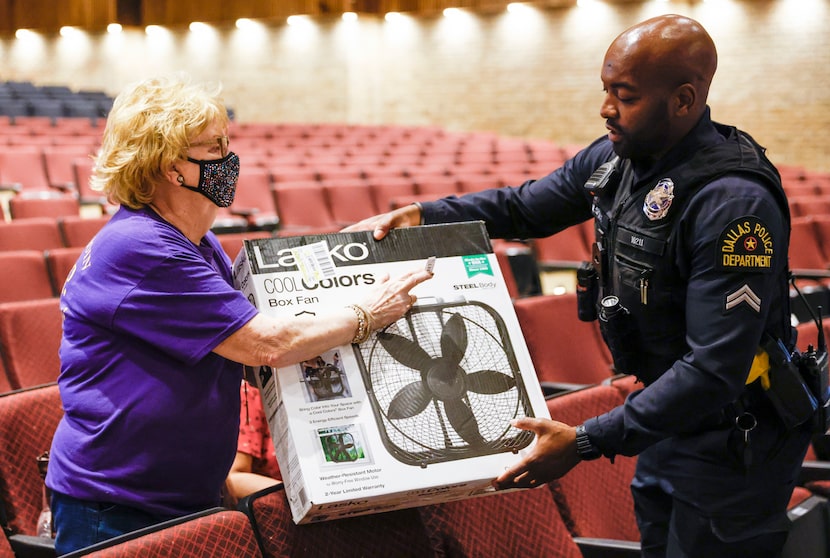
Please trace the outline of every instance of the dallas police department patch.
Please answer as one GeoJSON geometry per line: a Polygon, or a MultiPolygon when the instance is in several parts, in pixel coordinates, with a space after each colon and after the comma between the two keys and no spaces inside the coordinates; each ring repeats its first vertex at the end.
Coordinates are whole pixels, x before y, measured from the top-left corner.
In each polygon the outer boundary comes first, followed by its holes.
{"type": "Polygon", "coordinates": [[[667,214],[672,203],[674,196],[673,192],[674,184],[670,178],[665,178],[660,180],[654,188],[646,195],[643,206],[643,211],[647,218],[652,221],[658,220],[664,218],[667,214]]]}
{"type": "Polygon", "coordinates": [[[774,254],[774,239],[765,224],[755,216],[746,216],[734,220],[726,226],[720,234],[717,244],[717,256],[716,268],[727,270],[761,272],[772,272],[772,258],[774,254]]]}

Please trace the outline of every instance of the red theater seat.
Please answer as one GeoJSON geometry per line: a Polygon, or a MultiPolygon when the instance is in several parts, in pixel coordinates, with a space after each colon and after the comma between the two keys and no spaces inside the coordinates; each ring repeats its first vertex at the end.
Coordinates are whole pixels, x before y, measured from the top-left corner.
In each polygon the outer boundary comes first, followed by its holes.
{"type": "Polygon", "coordinates": [[[118,537],[63,556],[67,558],[77,558],[84,556],[95,558],[257,558],[262,556],[251,525],[245,515],[239,511],[216,508],[163,523],[118,537]]]}

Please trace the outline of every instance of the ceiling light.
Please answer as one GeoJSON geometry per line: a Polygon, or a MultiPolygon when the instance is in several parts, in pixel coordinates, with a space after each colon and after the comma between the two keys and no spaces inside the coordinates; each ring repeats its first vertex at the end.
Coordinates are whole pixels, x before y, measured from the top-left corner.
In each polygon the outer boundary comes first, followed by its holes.
{"type": "Polygon", "coordinates": [[[290,15],[286,20],[288,25],[299,25],[312,23],[309,17],[305,15],[290,15]]]}
{"type": "Polygon", "coordinates": [[[59,30],[59,34],[63,37],[69,37],[78,35],[81,32],[77,28],[70,26],[62,26],[59,30]]]}
{"type": "Polygon", "coordinates": [[[210,31],[211,29],[210,25],[202,22],[195,21],[189,24],[189,31],[196,33],[202,33],[210,31]]]}
{"type": "Polygon", "coordinates": [[[15,31],[15,37],[22,40],[35,37],[37,34],[29,29],[22,28],[15,31]]]}

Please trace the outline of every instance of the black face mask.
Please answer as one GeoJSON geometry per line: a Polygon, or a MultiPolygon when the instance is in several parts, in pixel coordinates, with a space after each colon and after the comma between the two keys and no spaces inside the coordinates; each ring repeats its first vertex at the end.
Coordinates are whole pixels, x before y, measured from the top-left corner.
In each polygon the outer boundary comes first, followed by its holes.
{"type": "Polygon", "coordinates": [[[180,184],[187,189],[200,193],[209,199],[216,205],[220,207],[229,207],[234,199],[240,168],[239,156],[231,152],[222,159],[210,160],[198,160],[187,157],[188,161],[199,165],[200,171],[198,186],[194,187],[184,184],[183,178],[179,180],[180,184]]]}

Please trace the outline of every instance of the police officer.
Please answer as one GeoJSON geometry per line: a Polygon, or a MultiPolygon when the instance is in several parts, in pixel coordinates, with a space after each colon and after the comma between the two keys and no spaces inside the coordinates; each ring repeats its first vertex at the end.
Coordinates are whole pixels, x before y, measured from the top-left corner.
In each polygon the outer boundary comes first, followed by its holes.
{"type": "Polygon", "coordinates": [[[550,175],[514,188],[502,188],[405,207],[361,222],[351,229],[373,229],[378,240],[392,227],[471,220],[485,220],[491,237],[530,238],[546,236],[593,217],[597,233],[594,262],[603,296],[613,296],[627,311],[629,340],[623,343],[604,330],[619,371],[634,374],[645,385],[618,408],[575,427],[551,420],[528,418],[515,422],[517,427],[535,432],[538,444],[526,457],[496,480],[497,488],[528,487],[560,477],[582,460],[639,454],[633,489],[644,557],[777,557],[787,538],[786,508],[809,441],[809,426],[783,422],[765,394],[758,358],[769,358],[760,346],[792,348],[787,277],[789,214],[777,171],[748,134],[712,121],[706,99],[718,60],[714,43],[700,23],[682,16],[666,15],[643,21],[620,34],[608,49],[600,72],[605,94],[600,113],[609,131],[550,175]]]}

